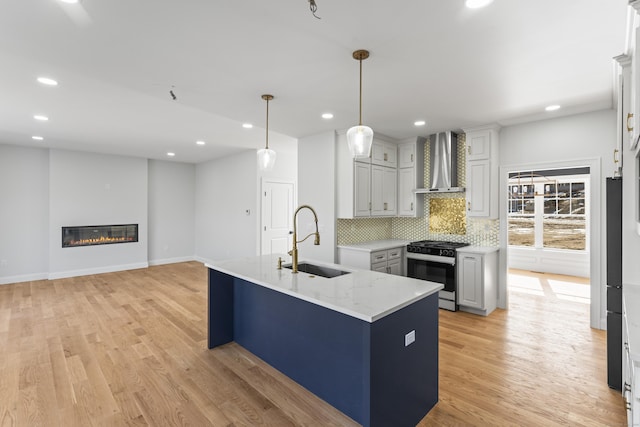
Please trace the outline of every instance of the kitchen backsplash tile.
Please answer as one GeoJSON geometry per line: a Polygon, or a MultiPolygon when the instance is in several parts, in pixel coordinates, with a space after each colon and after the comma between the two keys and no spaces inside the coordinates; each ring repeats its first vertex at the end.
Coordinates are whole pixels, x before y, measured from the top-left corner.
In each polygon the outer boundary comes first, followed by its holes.
{"type": "MultiPolygon", "coordinates": [[[[438,194],[426,194],[417,197],[425,197],[425,216],[418,218],[379,218],[337,219],[337,235],[338,245],[388,239],[423,240],[429,239],[462,242],[480,246],[499,246],[499,220],[466,218],[466,231],[457,228],[456,231],[462,233],[431,232],[429,227],[431,199],[459,199],[461,202],[451,202],[456,206],[461,203],[464,212],[465,193],[440,193],[438,194]]],[[[466,142],[464,133],[458,135],[458,186],[466,186],[466,142]]],[[[429,150],[425,150],[425,175],[424,182],[425,188],[429,188],[429,150]]],[[[444,220],[445,222],[460,221],[460,213],[458,208],[450,212],[454,218],[444,220]]],[[[456,229],[454,227],[446,230],[456,229]]]]}
{"type": "Polygon", "coordinates": [[[442,233],[462,235],[466,234],[466,206],[465,199],[457,198],[431,198],[429,201],[429,233],[442,233]]]}

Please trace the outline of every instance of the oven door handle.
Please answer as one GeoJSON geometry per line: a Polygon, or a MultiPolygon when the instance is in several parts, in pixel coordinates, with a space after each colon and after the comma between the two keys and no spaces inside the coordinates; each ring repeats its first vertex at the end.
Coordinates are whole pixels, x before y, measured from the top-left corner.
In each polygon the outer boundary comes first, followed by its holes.
{"type": "Polygon", "coordinates": [[[433,255],[408,253],[406,254],[407,259],[411,259],[427,261],[444,264],[455,265],[455,257],[445,257],[433,255]]]}

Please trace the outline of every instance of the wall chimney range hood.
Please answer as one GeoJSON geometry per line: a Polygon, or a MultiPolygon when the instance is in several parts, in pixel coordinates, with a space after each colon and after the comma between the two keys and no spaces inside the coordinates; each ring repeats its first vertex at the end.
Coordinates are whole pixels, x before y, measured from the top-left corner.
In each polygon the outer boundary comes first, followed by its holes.
{"type": "Polygon", "coordinates": [[[458,141],[457,134],[449,131],[435,134],[429,136],[430,170],[430,188],[420,188],[415,190],[416,193],[433,193],[456,192],[464,192],[466,188],[458,186],[458,141]]]}

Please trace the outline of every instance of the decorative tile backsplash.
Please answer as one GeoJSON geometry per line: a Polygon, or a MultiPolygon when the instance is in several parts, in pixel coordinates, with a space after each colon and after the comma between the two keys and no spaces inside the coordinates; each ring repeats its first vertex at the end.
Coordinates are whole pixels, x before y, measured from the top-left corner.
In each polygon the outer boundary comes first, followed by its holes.
{"type": "MultiPolygon", "coordinates": [[[[479,246],[499,246],[499,220],[466,218],[465,210],[466,198],[464,193],[440,193],[419,195],[425,198],[425,213],[423,217],[417,218],[379,218],[337,219],[337,235],[338,245],[388,239],[402,239],[414,241],[432,239],[467,243],[479,246]],[[445,228],[430,228],[433,204],[436,211],[442,206],[452,206],[456,208],[447,210],[441,209],[437,215],[439,224],[448,224],[445,228]],[[466,219],[465,226],[461,224],[461,217],[466,219]],[[443,199],[455,199],[450,201],[443,199]]],[[[464,134],[458,134],[458,186],[466,186],[466,142],[464,134]]],[[[428,147],[425,151],[425,174],[424,181],[425,189],[429,187],[430,157],[428,147]]]]}
{"type": "Polygon", "coordinates": [[[455,198],[431,198],[429,201],[429,233],[441,233],[462,235],[466,234],[466,222],[465,199],[455,198]]]}

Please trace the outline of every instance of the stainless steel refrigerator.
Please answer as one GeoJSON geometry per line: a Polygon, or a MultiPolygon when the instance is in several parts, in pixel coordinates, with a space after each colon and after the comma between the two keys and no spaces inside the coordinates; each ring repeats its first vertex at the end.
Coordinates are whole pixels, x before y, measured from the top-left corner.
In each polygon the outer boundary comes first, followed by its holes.
{"type": "Polygon", "coordinates": [[[607,273],[607,358],[608,384],[610,388],[621,390],[622,382],[622,178],[616,177],[606,179],[606,188],[607,206],[606,211],[607,273]]]}

